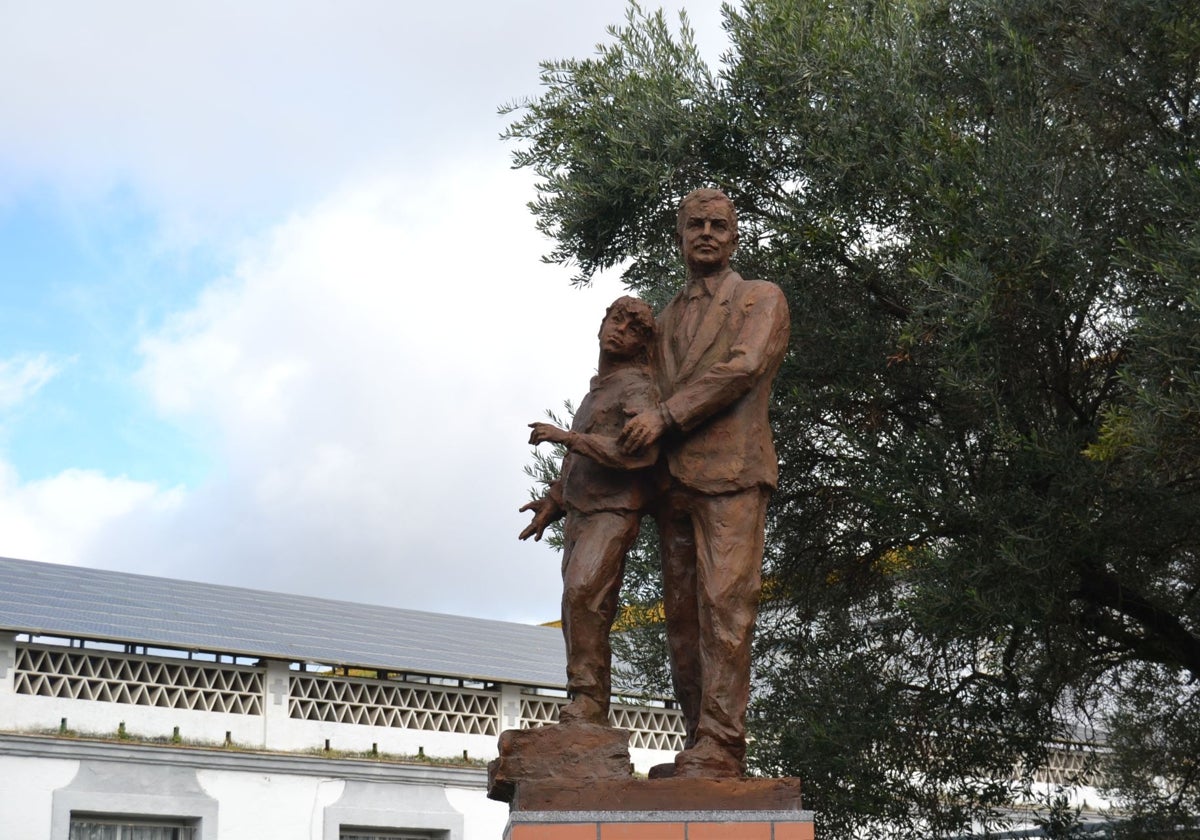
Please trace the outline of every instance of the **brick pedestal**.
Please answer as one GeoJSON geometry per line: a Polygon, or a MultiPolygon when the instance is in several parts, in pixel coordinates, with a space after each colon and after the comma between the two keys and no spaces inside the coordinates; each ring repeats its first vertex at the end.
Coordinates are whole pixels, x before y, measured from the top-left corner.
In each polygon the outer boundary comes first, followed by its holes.
{"type": "Polygon", "coordinates": [[[804,811],[527,811],[511,813],[503,840],[814,840],[812,813],[804,811]]]}
{"type": "Polygon", "coordinates": [[[504,840],[814,840],[812,813],[801,809],[798,779],[672,779],[646,780],[627,778],[588,780],[535,780],[516,783],[504,840]]]}

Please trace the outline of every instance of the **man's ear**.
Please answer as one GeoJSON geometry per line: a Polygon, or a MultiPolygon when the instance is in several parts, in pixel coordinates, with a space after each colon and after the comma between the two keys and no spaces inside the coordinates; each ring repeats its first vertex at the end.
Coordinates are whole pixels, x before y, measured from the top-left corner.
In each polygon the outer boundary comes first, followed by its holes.
{"type": "Polygon", "coordinates": [[[674,233],[674,242],[677,248],[682,248],[683,241],[682,236],[677,228],[674,233]]]}

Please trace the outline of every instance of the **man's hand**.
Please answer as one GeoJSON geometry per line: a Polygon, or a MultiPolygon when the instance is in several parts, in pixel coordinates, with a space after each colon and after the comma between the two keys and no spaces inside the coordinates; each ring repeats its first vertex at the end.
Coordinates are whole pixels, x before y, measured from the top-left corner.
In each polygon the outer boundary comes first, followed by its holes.
{"type": "Polygon", "coordinates": [[[532,430],[529,441],[530,445],[536,445],[542,442],[560,443],[565,444],[570,434],[567,430],[562,429],[552,424],[543,422],[535,422],[528,424],[532,430]]]}
{"type": "Polygon", "coordinates": [[[618,444],[623,452],[627,455],[635,454],[655,442],[663,435],[667,428],[667,423],[662,411],[658,409],[650,409],[634,416],[626,423],[618,439],[618,444]]]}
{"type": "Polygon", "coordinates": [[[520,508],[518,512],[533,511],[535,516],[532,521],[519,535],[519,540],[524,540],[533,535],[536,541],[540,541],[546,528],[560,517],[563,512],[557,503],[547,495],[528,503],[520,508]]]}

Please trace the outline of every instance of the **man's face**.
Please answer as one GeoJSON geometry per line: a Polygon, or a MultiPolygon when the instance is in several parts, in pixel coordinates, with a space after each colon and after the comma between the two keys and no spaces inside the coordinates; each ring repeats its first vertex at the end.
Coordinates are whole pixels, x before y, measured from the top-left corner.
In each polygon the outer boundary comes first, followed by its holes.
{"type": "Polygon", "coordinates": [[[602,323],[599,335],[600,347],[602,351],[615,358],[623,359],[632,358],[637,355],[646,344],[645,328],[624,309],[615,308],[608,313],[602,323]]]}
{"type": "Polygon", "coordinates": [[[727,202],[719,200],[691,201],[685,208],[679,238],[683,259],[692,274],[705,275],[727,268],[738,241],[736,227],[730,207],[727,202]]]}

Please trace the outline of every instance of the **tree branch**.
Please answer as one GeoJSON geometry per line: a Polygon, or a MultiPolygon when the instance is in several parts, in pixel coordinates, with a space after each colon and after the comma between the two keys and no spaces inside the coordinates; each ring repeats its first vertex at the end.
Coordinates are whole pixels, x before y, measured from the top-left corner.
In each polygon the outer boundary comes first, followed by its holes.
{"type": "Polygon", "coordinates": [[[1177,616],[1157,606],[1140,593],[1127,586],[1106,570],[1092,568],[1085,571],[1077,591],[1079,597],[1091,604],[1113,610],[1137,623],[1147,635],[1139,641],[1152,643],[1159,650],[1169,654],[1169,661],[1187,670],[1200,679],[1200,638],[1189,631],[1177,616]]]}

